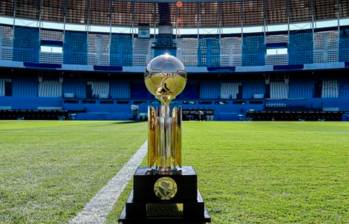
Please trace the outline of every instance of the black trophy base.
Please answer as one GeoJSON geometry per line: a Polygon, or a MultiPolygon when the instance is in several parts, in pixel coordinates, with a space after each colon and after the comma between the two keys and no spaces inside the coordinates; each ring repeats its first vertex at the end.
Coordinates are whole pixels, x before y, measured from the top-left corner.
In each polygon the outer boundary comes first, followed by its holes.
{"type": "Polygon", "coordinates": [[[205,206],[200,193],[197,189],[197,175],[192,167],[183,167],[181,173],[162,175],[164,174],[156,174],[149,172],[147,168],[138,168],[134,176],[133,185],[133,189],[120,216],[119,221],[120,224],[161,224],[199,224],[210,223],[211,219],[205,206]],[[162,200],[155,195],[154,190],[154,184],[160,177],[170,177],[177,183],[177,192],[175,196],[169,200],[162,200]]]}

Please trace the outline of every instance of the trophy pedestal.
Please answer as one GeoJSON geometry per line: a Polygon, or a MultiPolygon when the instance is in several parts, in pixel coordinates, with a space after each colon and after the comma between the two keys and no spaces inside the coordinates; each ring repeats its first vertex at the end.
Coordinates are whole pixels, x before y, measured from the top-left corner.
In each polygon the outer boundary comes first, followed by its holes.
{"type": "Polygon", "coordinates": [[[189,224],[199,224],[210,223],[211,219],[206,209],[201,195],[197,189],[197,177],[196,173],[192,167],[183,167],[180,173],[168,174],[153,174],[149,172],[148,168],[138,168],[134,175],[133,186],[133,190],[130,195],[119,219],[119,224],[131,224],[150,223],[154,224],[158,223],[189,224]],[[162,200],[154,193],[154,186],[158,179],[164,177],[169,177],[175,181],[177,190],[175,194],[171,199],[166,200],[162,200]]]}

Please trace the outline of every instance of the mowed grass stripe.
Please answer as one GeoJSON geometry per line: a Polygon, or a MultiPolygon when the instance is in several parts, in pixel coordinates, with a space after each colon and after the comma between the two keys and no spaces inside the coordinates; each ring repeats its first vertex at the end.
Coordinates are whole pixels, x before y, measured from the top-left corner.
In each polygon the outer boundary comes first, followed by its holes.
{"type": "Polygon", "coordinates": [[[193,165],[199,173],[199,185],[215,224],[248,223],[349,223],[349,123],[331,122],[258,122],[228,123],[218,122],[202,123],[192,122],[184,124],[184,156],[185,164],[193,165]]]}
{"type": "Polygon", "coordinates": [[[146,139],[145,123],[95,122],[22,121],[0,122],[0,223],[65,223],[79,212],[83,207],[108,181],[124,164],[146,139]]]}

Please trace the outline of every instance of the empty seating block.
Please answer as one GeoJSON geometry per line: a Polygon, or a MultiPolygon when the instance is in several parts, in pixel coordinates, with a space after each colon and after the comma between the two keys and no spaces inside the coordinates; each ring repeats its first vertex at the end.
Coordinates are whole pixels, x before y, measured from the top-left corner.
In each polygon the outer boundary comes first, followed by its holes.
{"type": "Polygon", "coordinates": [[[241,64],[242,50],[242,45],[241,38],[239,37],[224,37],[226,38],[221,38],[220,47],[220,66],[240,66],[241,64]]]}
{"type": "MultiPolygon", "coordinates": [[[[288,63],[288,54],[284,54],[272,55],[265,54],[265,64],[268,65],[287,65],[288,63]]],[[[277,35],[267,35],[266,38],[266,44],[268,44],[272,46],[274,45],[276,46],[284,43],[285,47],[288,47],[288,34],[279,34],[277,35]]]]}
{"type": "MultiPolygon", "coordinates": [[[[63,31],[48,30],[42,29],[40,31],[40,41],[44,41],[51,42],[61,43],[61,44],[57,46],[62,46],[63,42],[63,31]]],[[[63,64],[63,53],[57,53],[41,52],[40,50],[40,60],[39,58],[40,63],[63,64]]]]}
{"type": "Polygon", "coordinates": [[[205,99],[216,99],[220,98],[221,92],[220,86],[220,82],[216,81],[202,81],[200,84],[200,98],[205,99]]]}
{"type": "Polygon", "coordinates": [[[5,94],[5,80],[4,79],[0,79],[0,96],[4,96],[5,94]]]}
{"type": "Polygon", "coordinates": [[[64,49],[64,63],[67,64],[80,64],[84,65],[87,64],[87,33],[85,32],[75,32],[67,31],[65,32],[64,49]]]}
{"type": "Polygon", "coordinates": [[[243,85],[243,97],[244,99],[248,99],[257,98],[254,96],[258,96],[258,98],[262,98],[264,97],[265,89],[265,81],[266,80],[262,79],[251,80],[245,81],[244,81],[242,85],[243,85]]]}
{"type": "Polygon", "coordinates": [[[40,42],[39,39],[39,29],[34,28],[22,27],[18,27],[16,26],[14,30],[13,54],[13,61],[33,62],[35,63],[39,61],[40,42]]]}
{"type": "Polygon", "coordinates": [[[252,66],[265,65],[265,58],[266,48],[264,40],[264,35],[262,34],[248,34],[250,35],[246,35],[243,37],[242,54],[242,65],[245,66],[252,66]]]}
{"type": "Polygon", "coordinates": [[[92,95],[95,97],[105,99],[105,98],[109,98],[109,82],[105,81],[93,81],[92,83],[91,81],[92,89],[92,95]]]}
{"type": "Polygon", "coordinates": [[[143,66],[147,64],[147,63],[150,59],[150,46],[151,48],[150,41],[151,43],[150,39],[139,38],[135,38],[133,41],[133,53],[132,58],[133,60],[132,65],[137,66],[143,66]]]}
{"type": "Polygon", "coordinates": [[[290,33],[289,42],[288,54],[289,56],[289,64],[308,64],[313,62],[313,38],[312,31],[293,31],[290,33]]]}
{"type": "Polygon", "coordinates": [[[234,83],[228,82],[230,83],[221,83],[221,98],[224,99],[236,99],[237,97],[238,92],[239,94],[239,89],[240,83],[234,83]]]}
{"type": "Polygon", "coordinates": [[[86,96],[86,83],[84,80],[80,79],[65,78],[63,84],[63,91],[64,95],[66,93],[74,95],[74,97],[79,98],[85,98],[86,96]]]}
{"type": "Polygon", "coordinates": [[[270,82],[270,99],[287,99],[288,97],[288,83],[287,83],[284,81],[274,81],[270,82]]]}
{"type": "Polygon", "coordinates": [[[109,60],[109,56],[110,48],[109,49],[110,43],[110,35],[106,34],[99,34],[89,33],[88,36],[88,64],[93,65],[108,65],[110,64],[109,60]]]}
{"type": "Polygon", "coordinates": [[[12,88],[13,96],[24,97],[36,97],[38,94],[38,79],[33,77],[20,77],[12,79],[12,88]]]}
{"type": "Polygon", "coordinates": [[[314,48],[313,63],[319,63],[336,62],[338,61],[339,53],[338,49],[339,43],[339,35],[337,30],[333,30],[335,31],[328,31],[318,32],[314,33],[314,48]]]}
{"type": "Polygon", "coordinates": [[[198,64],[198,39],[196,38],[178,38],[177,41],[177,57],[187,66],[197,66],[198,64]]]}
{"type": "Polygon", "coordinates": [[[339,48],[339,61],[344,62],[348,62],[349,60],[349,28],[347,27],[343,28],[342,27],[340,31],[339,48]]]}
{"type": "Polygon", "coordinates": [[[61,97],[62,95],[62,84],[60,81],[56,80],[41,80],[43,81],[39,81],[38,90],[38,96],[41,97],[61,97]]]}
{"type": "Polygon", "coordinates": [[[349,98],[349,79],[344,79],[340,81],[339,92],[339,97],[342,98],[349,98]]]}
{"type": "Polygon", "coordinates": [[[132,64],[132,37],[131,35],[121,34],[112,34],[110,49],[110,64],[112,65],[125,66],[131,66],[132,64]]]}
{"type": "Polygon", "coordinates": [[[218,38],[214,38],[200,37],[199,41],[198,54],[198,66],[204,66],[211,67],[220,66],[220,47],[219,40],[218,38]]]}
{"type": "Polygon", "coordinates": [[[112,98],[121,99],[126,99],[130,98],[130,85],[128,81],[118,80],[112,80],[110,83],[110,95],[112,98]]]}
{"type": "Polygon", "coordinates": [[[314,81],[309,79],[293,79],[291,78],[289,82],[289,98],[298,99],[304,99],[311,98],[313,97],[314,87],[314,81]]]}
{"type": "Polygon", "coordinates": [[[10,26],[0,26],[0,59],[5,60],[12,60],[13,50],[13,34],[12,27],[10,26]]]}
{"type": "Polygon", "coordinates": [[[339,92],[337,80],[325,80],[323,81],[322,90],[322,98],[338,98],[339,94],[339,92]]]}

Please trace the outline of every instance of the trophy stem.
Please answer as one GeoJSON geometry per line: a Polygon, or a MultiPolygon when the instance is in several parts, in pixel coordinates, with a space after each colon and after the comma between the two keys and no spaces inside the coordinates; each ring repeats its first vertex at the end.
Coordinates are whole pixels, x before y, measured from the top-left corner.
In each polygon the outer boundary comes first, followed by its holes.
{"type": "Polygon", "coordinates": [[[161,144],[160,151],[160,172],[167,172],[173,169],[171,165],[171,128],[172,120],[170,116],[170,109],[169,105],[161,105],[160,108],[160,117],[159,115],[160,121],[160,146],[161,144]]]}
{"type": "Polygon", "coordinates": [[[179,108],[175,108],[171,109],[167,104],[160,106],[156,109],[150,106],[148,113],[149,122],[148,141],[148,166],[155,172],[164,174],[168,173],[172,173],[179,170],[181,165],[181,111],[179,108]]]}

